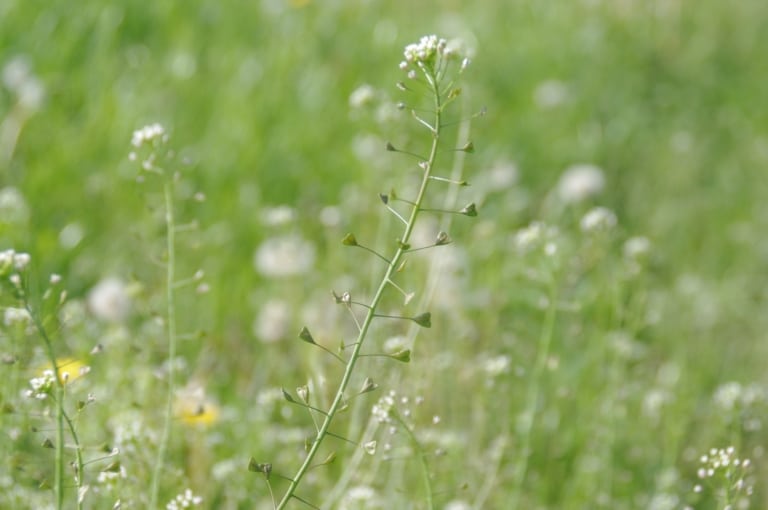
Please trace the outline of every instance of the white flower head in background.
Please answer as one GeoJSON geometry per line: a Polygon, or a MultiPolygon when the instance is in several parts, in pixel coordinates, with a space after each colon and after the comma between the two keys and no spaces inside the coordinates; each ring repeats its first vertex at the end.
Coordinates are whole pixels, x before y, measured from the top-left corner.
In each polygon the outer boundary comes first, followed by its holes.
{"type": "Polygon", "coordinates": [[[547,109],[556,107],[565,102],[568,96],[568,89],[566,84],[558,80],[547,80],[540,83],[535,89],[533,94],[536,105],[542,109],[547,109]]]}
{"type": "Polygon", "coordinates": [[[2,80],[5,87],[10,91],[16,95],[20,106],[29,112],[34,112],[40,108],[45,98],[45,87],[38,77],[33,74],[31,66],[26,58],[22,56],[16,56],[6,63],[2,70],[2,80]]]}
{"type": "Polygon", "coordinates": [[[356,109],[364,107],[372,104],[376,97],[376,91],[370,84],[363,84],[354,90],[350,95],[349,100],[349,104],[351,108],[356,109]]]}
{"type": "Polygon", "coordinates": [[[114,277],[107,277],[99,282],[91,290],[88,295],[88,306],[93,315],[102,320],[109,322],[121,322],[128,316],[131,306],[131,300],[124,282],[118,278],[114,277]]]}
{"type": "Polygon", "coordinates": [[[289,305],[281,300],[273,299],[268,301],[262,306],[256,319],[253,325],[253,332],[255,336],[263,342],[268,343],[276,342],[284,338],[288,335],[288,330],[291,324],[292,313],[289,305]]]}
{"type": "Polygon", "coordinates": [[[601,193],[605,186],[605,180],[603,171],[597,166],[589,164],[579,164],[568,167],[559,180],[557,190],[559,196],[564,203],[578,203],[595,196],[601,193]]]}
{"type": "Polygon", "coordinates": [[[286,235],[268,239],[261,244],[254,255],[254,267],[263,275],[269,277],[283,277],[306,273],[312,268],[315,258],[315,248],[312,243],[297,235],[286,235]]]}
{"type": "Polygon", "coordinates": [[[613,228],[617,223],[616,215],[610,210],[604,207],[595,207],[586,213],[582,218],[580,222],[581,230],[586,233],[594,232],[607,231],[613,228]]]}
{"type": "Polygon", "coordinates": [[[26,222],[29,217],[29,208],[25,199],[21,192],[16,187],[5,187],[0,190],[0,223],[13,224],[20,224],[26,222]]]}

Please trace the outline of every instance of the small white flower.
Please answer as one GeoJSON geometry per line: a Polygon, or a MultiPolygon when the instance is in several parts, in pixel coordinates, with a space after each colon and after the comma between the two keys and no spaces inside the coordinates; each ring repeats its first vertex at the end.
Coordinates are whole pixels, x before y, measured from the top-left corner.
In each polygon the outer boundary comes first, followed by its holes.
{"type": "Polygon", "coordinates": [[[742,393],[742,387],[740,383],[733,381],[720,385],[716,390],[713,399],[716,405],[721,409],[727,411],[731,411],[737,407],[741,399],[742,393]]]}
{"type": "Polygon", "coordinates": [[[27,324],[31,322],[31,317],[28,311],[23,308],[7,307],[4,311],[4,322],[5,326],[9,327],[18,324],[27,324]]]}
{"type": "Polygon", "coordinates": [[[260,245],[254,256],[254,264],[256,268],[262,275],[270,277],[282,277],[306,273],[312,268],[315,258],[315,248],[312,243],[297,235],[288,235],[268,239],[260,245]]]}
{"type": "Polygon", "coordinates": [[[290,306],[285,302],[281,300],[273,299],[264,304],[261,308],[253,326],[254,335],[263,342],[268,343],[276,342],[285,338],[288,334],[288,330],[291,324],[291,318],[292,316],[290,306]]]}
{"type": "Polygon", "coordinates": [[[610,230],[612,228],[616,225],[617,221],[615,214],[610,210],[604,207],[595,207],[586,213],[582,218],[580,222],[581,230],[586,233],[610,230]]]}
{"type": "Polygon", "coordinates": [[[184,508],[188,508],[192,506],[198,506],[202,502],[202,498],[194,495],[190,489],[186,489],[184,493],[178,495],[166,505],[166,510],[178,510],[184,508]]]}
{"type": "Polygon", "coordinates": [[[25,392],[27,397],[34,398],[40,400],[46,399],[53,389],[55,381],[53,370],[44,370],[42,377],[35,377],[29,380],[30,389],[25,392]]]}
{"type": "Polygon", "coordinates": [[[370,84],[363,84],[357,88],[350,94],[349,101],[350,108],[362,108],[372,103],[376,95],[375,89],[370,84]]]}
{"type": "Polygon", "coordinates": [[[623,249],[623,253],[625,257],[631,260],[643,259],[645,257],[649,254],[651,247],[650,239],[640,236],[629,238],[624,244],[623,249]]]}
{"type": "Polygon", "coordinates": [[[109,277],[102,280],[90,290],[88,297],[88,306],[92,313],[98,318],[110,322],[121,322],[128,316],[131,306],[131,300],[128,294],[126,286],[120,278],[109,277]]]}
{"type": "Polygon", "coordinates": [[[561,104],[567,99],[568,91],[566,84],[557,80],[548,80],[539,84],[534,91],[534,100],[537,105],[538,106],[543,109],[553,108],[561,104]]]}
{"type": "Polygon", "coordinates": [[[13,263],[14,267],[17,271],[21,271],[25,270],[31,261],[31,256],[27,253],[15,253],[13,257],[13,263]]]}
{"type": "Polygon", "coordinates": [[[262,210],[261,214],[262,224],[269,226],[282,226],[290,223],[295,220],[297,215],[295,209],[289,206],[283,205],[273,207],[267,207],[262,210]]]}
{"type": "Polygon", "coordinates": [[[513,241],[516,248],[522,252],[528,252],[537,248],[544,247],[545,251],[548,255],[553,255],[557,253],[556,239],[558,232],[556,228],[548,226],[542,222],[534,221],[528,226],[517,231],[514,236],[513,241]]]}
{"type": "Polygon", "coordinates": [[[579,164],[568,167],[562,175],[558,184],[558,193],[563,202],[568,203],[576,203],[581,202],[602,192],[605,185],[605,180],[603,172],[599,167],[589,164],[579,164]]]}
{"type": "Polygon", "coordinates": [[[500,355],[487,359],[483,364],[483,369],[489,377],[494,377],[509,372],[511,364],[511,360],[509,356],[505,355],[500,355]]]}
{"type": "Polygon", "coordinates": [[[335,227],[339,225],[342,219],[342,215],[341,211],[338,207],[334,206],[326,206],[321,209],[319,214],[319,218],[321,223],[326,227],[335,227]]]}
{"type": "Polygon", "coordinates": [[[0,223],[13,224],[18,224],[26,222],[29,217],[29,209],[26,200],[20,191],[14,187],[5,187],[0,190],[0,223]]]}
{"type": "Polygon", "coordinates": [[[445,39],[438,39],[436,35],[423,36],[418,43],[410,44],[405,47],[404,54],[406,62],[411,63],[425,62],[433,58],[438,51],[439,48],[444,48],[447,43],[445,39]]]}
{"type": "Polygon", "coordinates": [[[154,123],[143,127],[133,132],[131,143],[134,147],[138,148],[145,144],[151,144],[158,140],[162,142],[167,141],[167,135],[163,126],[158,123],[154,123]]]}

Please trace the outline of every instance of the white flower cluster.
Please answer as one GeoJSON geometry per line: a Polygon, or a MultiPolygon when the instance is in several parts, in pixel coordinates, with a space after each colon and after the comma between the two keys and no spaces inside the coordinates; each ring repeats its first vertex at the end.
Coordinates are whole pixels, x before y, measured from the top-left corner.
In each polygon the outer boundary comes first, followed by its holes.
{"type": "Polygon", "coordinates": [[[376,418],[379,423],[391,423],[392,419],[390,415],[390,410],[394,407],[395,403],[396,392],[393,390],[381,397],[372,409],[372,415],[376,418]]]}
{"type": "Polygon", "coordinates": [[[311,270],[315,259],[315,246],[309,241],[298,235],[289,234],[283,236],[270,238],[264,241],[259,247],[254,255],[254,265],[261,274],[268,277],[286,277],[306,273],[311,270]]]}
{"type": "Polygon", "coordinates": [[[4,311],[3,317],[4,325],[10,327],[16,324],[29,324],[31,321],[31,317],[28,310],[21,308],[11,307],[7,307],[4,311]]]}
{"type": "Polygon", "coordinates": [[[202,502],[202,498],[198,496],[194,496],[191,489],[186,489],[184,493],[178,495],[166,505],[166,510],[178,510],[184,508],[188,508],[194,506],[198,506],[202,502]]]}
{"type": "Polygon", "coordinates": [[[605,178],[602,170],[597,166],[590,164],[577,164],[569,167],[562,175],[558,183],[557,191],[561,200],[565,203],[577,203],[582,202],[601,193],[605,186],[605,178]]]}
{"type": "Polygon", "coordinates": [[[423,36],[418,43],[409,44],[405,47],[404,54],[407,63],[425,63],[431,61],[437,53],[443,53],[447,47],[447,41],[434,35],[423,36]]]}
{"type": "MultiPolygon", "coordinates": [[[[725,448],[713,448],[706,454],[701,456],[700,461],[701,466],[696,473],[699,479],[704,480],[719,477],[725,479],[729,493],[732,497],[737,493],[742,493],[749,497],[753,492],[753,488],[747,481],[745,477],[751,466],[751,459],[740,459],[736,454],[736,449],[732,446],[725,448]]],[[[694,492],[702,492],[703,488],[699,485],[695,485],[694,492]]]]}
{"type": "Polygon", "coordinates": [[[133,132],[131,143],[134,147],[138,148],[145,144],[153,143],[155,140],[159,140],[163,142],[167,141],[168,137],[163,126],[158,123],[154,123],[143,127],[133,132]]]}
{"type": "Polygon", "coordinates": [[[41,106],[45,97],[45,87],[41,80],[32,73],[31,66],[26,58],[22,56],[16,56],[9,61],[2,69],[2,81],[6,88],[16,96],[19,105],[28,111],[37,111],[41,106]]]}
{"type": "Polygon", "coordinates": [[[611,229],[616,225],[617,221],[616,215],[610,210],[604,207],[595,207],[586,213],[582,218],[580,222],[581,231],[588,233],[607,231],[611,229]]]}
{"type": "Polygon", "coordinates": [[[45,370],[42,376],[30,379],[29,383],[32,388],[25,392],[26,397],[35,398],[39,400],[44,400],[51,394],[55,380],[54,377],[54,372],[51,370],[45,370]]]}
{"type": "Polygon", "coordinates": [[[559,233],[556,227],[552,227],[541,222],[535,221],[528,226],[516,232],[513,239],[513,243],[518,250],[522,252],[528,252],[543,246],[545,254],[549,256],[554,256],[557,252],[557,245],[556,241],[559,233]]]}
{"type": "Polygon", "coordinates": [[[0,252],[0,274],[4,274],[6,270],[12,269],[16,271],[22,271],[26,269],[31,261],[31,256],[27,253],[19,253],[12,249],[8,249],[0,252]]]}
{"type": "Polygon", "coordinates": [[[756,383],[744,386],[738,382],[730,381],[719,386],[716,390],[713,396],[714,403],[723,411],[729,411],[746,409],[761,402],[765,402],[768,397],[764,388],[756,383]]]}
{"type": "MultiPolygon", "coordinates": [[[[407,45],[404,51],[405,60],[399,64],[400,69],[408,72],[408,77],[412,79],[416,78],[416,71],[411,66],[417,67],[430,73],[440,67],[441,60],[453,58],[457,57],[459,51],[455,44],[449,44],[446,39],[439,38],[435,35],[429,35],[421,38],[419,42],[407,45]]],[[[470,63],[469,58],[464,58],[461,63],[459,73],[463,72],[470,63]]]]}

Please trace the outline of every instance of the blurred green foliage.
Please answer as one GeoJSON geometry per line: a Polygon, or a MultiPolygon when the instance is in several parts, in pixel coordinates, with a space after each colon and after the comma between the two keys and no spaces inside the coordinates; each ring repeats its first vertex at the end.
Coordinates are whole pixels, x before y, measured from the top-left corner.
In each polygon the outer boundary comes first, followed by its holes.
{"type": "MultiPolygon", "coordinates": [[[[367,259],[337,242],[348,229],[367,242],[388,238],[377,194],[406,180],[409,162],[384,154],[361,157],[355,146],[367,134],[381,140],[405,138],[409,117],[377,123],[375,112],[354,112],[348,97],[359,85],[372,84],[386,100],[397,100],[401,47],[430,32],[463,39],[476,52],[463,84],[472,112],[485,105],[489,114],[472,122],[476,153],[467,160],[465,176],[471,183],[499,161],[513,161],[520,172],[516,187],[479,196],[480,224],[455,220],[451,236],[464,253],[456,308],[433,312],[434,329],[420,335],[411,366],[371,365],[383,385],[424,393],[429,405],[461,437],[456,450],[432,461],[445,501],[479,493],[494,440],[509,434],[487,508],[503,508],[516,461],[515,421],[523,408],[545,315],[535,302],[548,292],[531,283],[509,246],[512,233],[537,218],[558,225],[570,239],[574,262],[561,270],[563,305],[551,345],[552,367],[539,383],[538,425],[533,433],[522,508],[648,508],[654,493],[685,492],[694,478],[696,453],[727,442],[749,449],[766,443],[765,433],[718,421],[711,395],[724,381],[765,384],[768,320],[768,94],[768,4],[762,1],[573,1],[403,2],[367,1],[149,2],[36,2],[5,0],[0,6],[0,67],[22,57],[45,88],[43,103],[22,114],[10,87],[1,88],[0,187],[16,187],[26,199],[30,216],[14,224],[0,219],[0,246],[31,252],[41,282],[52,272],[62,274],[71,299],[82,299],[100,278],[114,274],[144,284],[130,333],[137,363],[162,364],[163,346],[145,340],[147,318],[162,308],[157,303],[161,229],[151,184],[136,184],[137,169],[127,160],[131,131],[154,121],[166,125],[183,164],[178,215],[181,222],[196,220],[201,228],[183,241],[181,274],[204,268],[211,293],[185,300],[180,319],[187,330],[205,330],[206,336],[181,346],[190,370],[228,410],[208,451],[177,444],[178,467],[198,483],[207,482],[211,464],[249,452],[296,462],[297,450],[276,441],[274,429],[305,424],[297,416],[256,409],[258,391],[333,375],[333,368],[300,342],[260,343],[251,328],[264,302],[275,297],[290,303],[297,333],[311,304],[324,300],[340,278],[351,275],[360,295],[372,277],[367,259]],[[620,229],[603,248],[590,246],[575,235],[581,211],[552,208],[553,191],[564,168],[585,161],[604,170],[608,187],[598,201],[616,212],[620,229]],[[299,218],[287,228],[314,242],[319,252],[314,272],[283,280],[261,275],[253,268],[254,251],[281,228],[264,226],[263,209],[280,205],[294,207],[299,218]],[[620,271],[620,241],[639,234],[652,240],[651,262],[641,278],[627,283],[620,271]],[[500,354],[511,356],[513,369],[492,388],[462,363],[500,354]],[[675,370],[658,420],[642,421],[645,391],[664,378],[665,370],[675,370]],[[627,331],[643,347],[643,357],[622,364],[607,346],[616,330],[627,331]],[[327,227],[318,219],[323,207],[338,205],[343,216],[338,227],[327,227]],[[63,247],[61,230],[75,225],[83,240],[63,247]],[[679,476],[668,487],[658,478],[672,468],[679,476]],[[18,140],[10,136],[11,119],[19,124],[18,140]],[[203,204],[190,199],[198,190],[207,196],[203,204]]],[[[263,484],[242,473],[231,493],[219,482],[196,488],[213,508],[250,508],[246,502],[266,500],[263,484]]],[[[405,504],[418,481],[400,480],[387,508],[405,504]]],[[[314,483],[324,491],[345,467],[334,465],[314,483]]],[[[360,434],[361,406],[350,428],[360,434]]],[[[102,375],[123,365],[106,360],[102,375]]]]}

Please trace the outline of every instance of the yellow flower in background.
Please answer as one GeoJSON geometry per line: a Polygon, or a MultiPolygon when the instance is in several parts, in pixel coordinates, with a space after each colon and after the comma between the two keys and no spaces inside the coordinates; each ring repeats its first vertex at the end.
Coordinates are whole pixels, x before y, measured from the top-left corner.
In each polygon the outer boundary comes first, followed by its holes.
{"type": "Polygon", "coordinates": [[[192,426],[196,425],[206,427],[216,423],[219,419],[220,413],[220,409],[218,405],[206,398],[203,388],[199,386],[188,386],[178,392],[174,406],[176,415],[182,423],[192,426]]]}
{"type": "MultiPolygon", "coordinates": [[[[90,367],[80,360],[70,357],[56,359],[60,380],[65,384],[71,383],[90,372],[90,367]]],[[[53,370],[53,368],[50,364],[45,367],[43,371],[48,370],[53,370]]]]}

